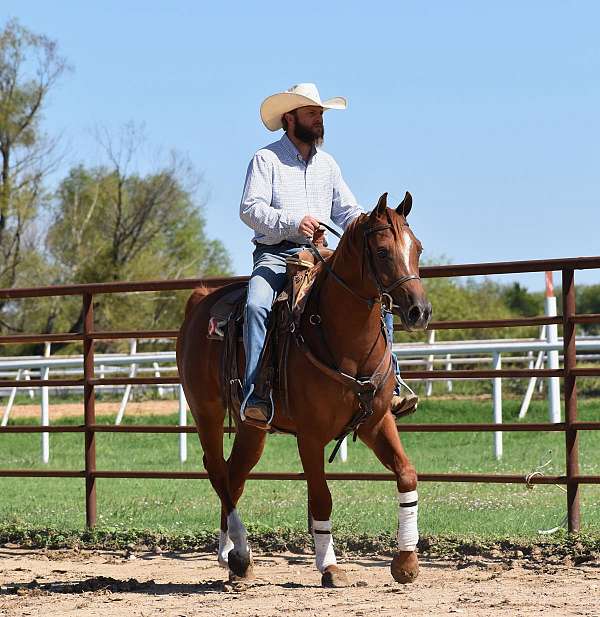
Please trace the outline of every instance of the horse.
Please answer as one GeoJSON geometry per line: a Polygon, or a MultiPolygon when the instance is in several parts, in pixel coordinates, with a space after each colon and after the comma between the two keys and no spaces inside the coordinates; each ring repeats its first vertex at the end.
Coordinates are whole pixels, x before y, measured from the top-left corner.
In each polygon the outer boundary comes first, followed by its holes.
{"type": "MultiPolygon", "coordinates": [[[[394,472],[399,498],[397,549],[391,564],[392,577],[401,584],[413,581],[418,574],[417,541],[417,475],[402,446],[390,405],[395,382],[390,346],[382,326],[382,305],[399,317],[405,330],[426,329],[432,312],[419,276],[418,261],[423,248],[406,222],[413,203],[409,192],[395,209],[387,207],[387,194],[382,195],[373,211],[361,215],[349,224],[332,256],[320,267],[295,339],[289,346],[287,361],[289,411],[284,414],[280,399],[274,395],[273,429],[295,435],[308,489],[308,514],[315,547],[315,562],[324,587],[343,587],[349,584],[345,571],[337,565],[331,530],[332,498],[325,479],[324,448],[333,439],[354,430],[386,468],[394,472]]],[[[206,339],[211,308],[227,291],[227,286],[217,289],[197,288],[189,299],[177,342],[177,362],[181,381],[204,451],[203,462],[211,483],[221,502],[221,513],[218,561],[236,581],[253,577],[252,556],[245,528],[237,508],[247,477],[262,455],[267,433],[235,418],[236,434],[229,460],[225,460],[223,453],[225,411],[220,393],[221,341],[206,339]]],[[[243,366],[243,346],[238,342],[238,359],[243,366]]]]}

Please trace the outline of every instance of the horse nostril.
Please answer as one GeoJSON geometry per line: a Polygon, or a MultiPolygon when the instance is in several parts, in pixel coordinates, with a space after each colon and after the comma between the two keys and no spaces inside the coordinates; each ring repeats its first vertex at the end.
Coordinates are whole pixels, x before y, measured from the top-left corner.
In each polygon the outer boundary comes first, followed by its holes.
{"type": "Polygon", "coordinates": [[[413,325],[417,323],[421,318],[421,309],[418,305],[413,305],[409,310],[407,316],[409,325],[413,325]]]}

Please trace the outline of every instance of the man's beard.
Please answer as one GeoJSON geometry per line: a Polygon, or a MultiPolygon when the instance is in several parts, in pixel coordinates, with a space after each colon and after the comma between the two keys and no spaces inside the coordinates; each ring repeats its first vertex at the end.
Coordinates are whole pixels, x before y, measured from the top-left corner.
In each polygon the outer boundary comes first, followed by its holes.
{"type": "Polygon", "coordinates": [[[317,127],[310,127],[300,123],[297,117],[294,127],[294,135],[298,140],[309,145],[319,146],[323,143],[324,135],[324,127],[322,124],[317,127]]]}

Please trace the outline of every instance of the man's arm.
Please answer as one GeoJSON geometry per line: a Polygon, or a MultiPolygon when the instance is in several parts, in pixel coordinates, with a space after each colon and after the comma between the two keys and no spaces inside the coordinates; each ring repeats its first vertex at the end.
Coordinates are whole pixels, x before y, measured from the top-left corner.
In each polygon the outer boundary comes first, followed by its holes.
{"type": "Polygon", "coordinates": [[[254,230],[271,238],[276,237],[282,240],[297,235],[302,216],[298,219],[283,210],[271,207],[272,195],[272,165],[257,153],[250,162],[240,205],[240,219],[254,230]]]}
{"type": "Polygon", "coordinates": [[[331,218],[333,222],[343,229],[351,222],[365,211],[357,204],[356,199],[342,177],[341,171],[338,165],[334,161],[334,172],[333,193],[331,218]]]}

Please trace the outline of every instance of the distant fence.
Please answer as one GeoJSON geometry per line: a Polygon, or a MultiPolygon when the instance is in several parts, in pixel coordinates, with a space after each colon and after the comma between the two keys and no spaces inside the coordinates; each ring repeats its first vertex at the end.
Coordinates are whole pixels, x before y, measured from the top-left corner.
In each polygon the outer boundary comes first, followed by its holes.
{"type": "MultiPolygon", "coordinates": [[[[529,476],[512,474],[419,474],[420,481],[552,484],[565,484],[567,488],[567,513],[569,530],[574,532],[580,529],[579,487],[583,484],[600,484],[600,476],[582,475],[579,470],[579,430],[600,430],[600,422],[581,422],[577,420],[577,377],[600,376],[600,368],[577,368],[575,328],[577,324],[600,323],[600,314],[576,315],[574,270],[600,268],[600,257],[441,266],[421,268],[421,277],[426,278],[560,271],[562,275],[563,315],[558,317],[546,316],[496,320],[446,321],[430,323],[432,329],[453,329],[528,326],[563,324],[563,368],[551,369],[533,368],[515,368],[495,370],[469,370],[403,371],[404,379],[454,379],[538,378],[561,377],[564,381],[565,422],[555,423],[502,423],[501,431],[563,431],[565,438],[566,476],[529,476]]],[[[111,283],[0,290],[0,298],[21,298],[80,295],[82,299],[84,319],[82,333],[6,335],[0,337],[0,344],[83,341],[83,378],[73,379],[0,380],[0,387],[82,386],[84,394],[84,424],[80,426],[59,425],[49,426],[6,426],[0,428],[0,433],[33,433],[56,432],[85,433],[84,466],[83,470],[29,470],[0,469],[0,477],[77,477],[86,480],[86,522],[89,528],[96,525],[96,478],[138,478],[207,479],[206,472],[123,471],[97,470],[95,433],[104,432],[171,433],[196,432],[194,427],[151,425],[97,425],[95,413],[95,387],[105,385],[179,384],[178,377],[124,377],[96,378],[94,368],[94,340],[176,338],[177,330],[95,331],[94,326],[93,297],[100,294],[191,289],[202,283],[215,288],[247,277],[221,278],[130,283],[111,283]]],[[[402,424],[402,432],[417,432],[498,431],[499,424],[415,424],[402,424]]],[[[333,480],[354,480],[387,481],[396,479],[391,473],[329,473],[326,478],[333,480]]],[[[253,473],[250,478],[262,480],[304,480],[302,473],[253,473]]]]}
{"type": "MultiPolygon", "coordinates": [[[[540,368],[553,351],[557,354],[556,367],[560,357],[558,353],[563,347],[563,341],[558,338],[553,343],[545,339],[545,326],[541,326],[542,339],[502,339],[416,343],[394,343],[393,350],[404,373],[404,367],[425,366],[428,371],[436,371],[436,365],[444,364],[449,371],[455,366],[490,365],[497,371],[507,364],[514,366],[525,364],[532,368],[540,368]]],[[[95,354],[94,362],[102,383],[105,377],[127,375],[131,377],[150,372],[156,376],[177,374],[175,351],[137,352],[137,339],[130,339],[130,353],[95,354]]],[[[83,360],[81,355],[50,355],[51,343],[45,343],[45,356],[0,357],[0,377],[29,381],[39,375],[46,379],[69,376],[83,376],[83,360]]],[[[50,393],[60,396],[69,391],[81,392],[84,386],[70,386],[54,387],[42,386],[40,390],[40,420],[43,427],[50,424],[50,393]]],[[[167,391],[178,398],[179,426],[187,426],[187,402],[181,385],[150,385],[143,388],[155,388],[162,399],[167,391]]],[[[600,355],[590,352],[600,352],[600,336],[577,337],[578,359],[582,359],[587,363],[600,361],[600,355]]],[[[122,423],[131,394],[132,384],[119,386],[97,384],[96,391],[119,393],[121,400],[114,424],[122,423]]],[[[560,380],[552,376],[548,380],[548,414],[550,422],[561,422],[559,387],[553,388],[551,382],[560,380]]],[[[492,378],[492,409],[494,423],[501,424],[503,420],[502,378],[492,378]]],[[[8,424],[15,399],[17,387],[10,389],[0,389],[0,395],[8,395],[5,407],[1,414],[0,427],[8,424]]],[[[530,405],[537,378],[531,377],[520,408],[519,419],[524,418],[530,405]]],[[[503,434],[500,430],[494,433],[493,452],[497,460],[503,457],[503,434]]],[[[50,457],[49,434],[42,432],[41,459],[46,465],[50,457]]],[[[187,433],[179,433],[180,463],[187,461],[187,433]]],[[[347,439],[340,450],[340,458],[344,463],[347,459],[347,439]]],[[[425,397],[432,395],[432,381],[425,380],[425,397]]],[[[433,340],[436,330],[429,329],[428,339],[433,340]]],[[[448,379],[446,388],[452,392],[452,379],[448,379]]],[[[27,385],[30,397],[34,398],[34,389],[27,385]]],[[[539,380],[541,389],[544,380],[539,380]]]]}

